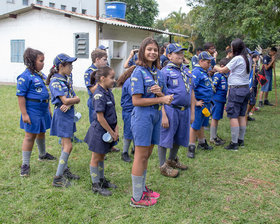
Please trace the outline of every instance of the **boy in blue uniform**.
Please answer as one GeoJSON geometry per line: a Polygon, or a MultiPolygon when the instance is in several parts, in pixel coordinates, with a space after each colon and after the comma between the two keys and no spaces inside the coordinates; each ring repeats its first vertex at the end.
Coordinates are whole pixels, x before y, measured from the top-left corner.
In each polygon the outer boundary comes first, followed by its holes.
{"type": "MultiPolygon", "coordinates": [[[[225,144],[225,141],[218,137],[217,133],[218,125],[219,120],[223,118],[224,108],[226,101],[228,86],[227,82],[227,78],[228,74],[226,74],[215,72],[212,78],[214,86],[215,86],[215,92],[213,96],[212,101],[214,105],[212,109],[212,119],[210,129],[210,142],[213,143],[218,146],[221,145],[225,144]]],[[[229,61],[229,59],[225,58],[223,58],[219,63],[221,67],[224,67],[229,61]]]]}
{"type": "Polygon", "coordinates": [[[272,82],[273,74],[272,69],[275,65],[277,50],[277,48],[276,47],[272,47],[270,50],[268,55],[264,56],[263,60],[263,64],[265,69],[265,74],[266,78],[268,81],[261,89],[259,103],[259,107],[261,107],[264,105],[274,106],[268,100],[268,95],[269,91],[272,91],[272,82]],[[264,104],[263,101],[263,95],[264,97],[264,104]]]}
{"type": "MultiPolygon", "coordinates": [[[[162,175],[170,177],[177,177],[180,172],[176,169],[186,170],[187,166],[180,163],[177,154],[180,145],[184,147],[188,147],[189,139],[189,132],[191,113],[191,101],[194,101],[194,95],[191,71],[185,66],[183,66],[184,54],[184,50],[188,49],[182,48],[179,44],[173,43],[166,48],[166,54],[169,60],[168,64],[162,69],[162,75],[167,87],[166,94],[169,95],[173,94],[174,99],[171,105],[165,105],[162,109],[162,125],[160,131],[160,140],[158,148],[158,153],[160,164],[160,171],[162,175]],[[166,162],[166,152],[167,148],[170,148],[170,153],[169,158],[166,162]]],[[[192,114],[194,117],[194,107],[192,107],[192,114]]]]}
{"type": "Polygon", "coordinates": [[[196,50],[196,54],[193,56],[191,60],[192,68],[192,69],[196,68],[194,67],[199,64],[199,59],[198,58],[199,54],[204,50],[200,47],[199,46],[196,50]]]}
{"type": "Polygon", "coordinates": [[[192,73],[193,74],[194,90],[196,102],[195,107],[195,117],[194,121],[191,126],[190,135],[190,140],[188,152],[187,156],[190,158],[195,158],[195,150],[196,146],[195,145],[196,137],[198,137],[198,149],[201,148],[205,150],[212,150],[213,148],[207,144],[207,142],[204,136],[204,127],[207,127],[209,122],[209,115],[203,114],[203,110],[208,110],[208,114],[210,110],[210,102],[212,98],[213,92],[213,85],[212,81],[207,72],[212,62],[210,61],[214,59],[208,52],[204,51],[199,54],[199,66],[196,66],[192,73]]]}
{"type": "Polygon", "coordinates": [[[30,48],[27,48],[24,53],[24,63],[27,67],[23,73],[17,77],[17,93],[18,101],[21,112],[20,128],[25,130],[25,136],[22,145],[22,157],[21,176],[29,176],[30,172],[30,159],[35,139],[39,150],[39,160],[53,160],[57,159],[45,151],[45,131],[50,128],[51,118],[51,113],[49,105],[49,95],[48,90],[45,84],[46,76],[40,72],[44,66],[44,55],[41,51],[30,48]]]}
{"type": "Polygon", "coordinates": [[[170,43],[165,42],[167,43],[164,43],[160,50],[161,50],[160,63],[162,68],[165,67],[165,66],[168,62],[169,60],[166,54],[166,49],[169,44],[170,43]]]}
{"type": "MultiPolygon", "coordinates": [[[[120,77],[119,78],[117,82],[117,86],[122,86],[121,106],[122,108],[122,117],[124,126],[123,127],[123,152],[121,156],[121,159],[126,162],[131,162],[131,158],[129,156],[128,152],[131,142],[133,139],[131,128],[131,114],[134,107],[132,103],[131,88],[131,80],[130,78],[132,73],[136,66],[132,66],[124,72],[122,76],[120,77]]],[[[134,153],[134,149],[132,149],[132,153],[134,153]]]]}
{"type": "Polygon", "coordinates": [[[87,104],[89,109],[89,120],[91,124],[93,121],[93,113],[94,109],[92,101],[92,98],[93,94],[97,87],[97,84],[95,83],[91,84],[90,81],[90,77],[93,72],[97,70],[98,67],[101,67],[106,66],[107,62],[107,54],[105,51],[98,49],[100,50],[94,50],[91,54],[92,64],[86,71],[84,75],[84,77],[85,85],[88,91],[89,97],[87,104]]]}

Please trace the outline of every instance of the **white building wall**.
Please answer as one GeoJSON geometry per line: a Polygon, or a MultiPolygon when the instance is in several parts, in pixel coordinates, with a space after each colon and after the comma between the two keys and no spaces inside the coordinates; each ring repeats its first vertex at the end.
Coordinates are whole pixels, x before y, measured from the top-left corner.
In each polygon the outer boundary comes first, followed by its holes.
{"type": "MultiPolygon", "coordinates": [[[[1,51],[0,58],[0,82],[16,82],[16,77],[26,69],[23,63],[11,63],[10,58],[11,58],[10,51],[10,40],[25,39],[25,47],[31,47],[42,51],[45,55],[45,65],[43,71],[46,75],[48,74],[55,56],[60,53],[65,53],[74,56],[74,33],[83,32],[89,33],[89,55],[96,46],[96,24],[93,22],[72,17],[71,19],[54,13],[49,13],[43,10],[33,10],[24,14],[19,14],[16,19],[10,18],[0,20],[0,47],[1,51]]],[[[91,64],[90,55],[88,59],[83,59],[79,58],[76,62],[73,63],[73,76],[74,86],[79,87],[84,87],[84,83],[83,76],[85,71],[91,64]]]]}

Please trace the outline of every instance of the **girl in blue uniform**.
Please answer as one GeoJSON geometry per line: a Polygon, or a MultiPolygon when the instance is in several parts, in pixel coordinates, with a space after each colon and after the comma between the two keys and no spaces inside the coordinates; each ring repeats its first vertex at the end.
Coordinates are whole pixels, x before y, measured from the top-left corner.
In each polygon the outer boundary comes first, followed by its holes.
{"type": "Polygon", "coordinates": [[[173,95],[165,96],[162,92],[164,85],[164,83],[160,72],[159,47],[156,41],[148,36],[141,44],[139,51],[139,56],[136,67],[133,72],[131,78],[131,84],[132,100],[134,107],[132,113],[131,123],[134,142],[135,142],[135,149],[134,160],[132,170],[132,178],[133,196],[130,205],[134,207],[144,207],[151,206],[157,203],[157,199],[160,195],[147,188],[145,184],[148,162],[148,160],[152,152],[154,144],[159,144],[159,135],[161,120],[161,104],[170,104],[173,99],[173,95]]]}
{"type": "Polygon", "coordinates": [[[93,121],[90,126],[84,140],[88,145],[90,151],[92,151],[92,156],[90,164],[90,173],[92,180],[92,190],[94,193],[98,193],[104,196],[109,196],[113,193],[107,189],[109,188],[116,188],[116,185],[112,184],[105,178],[104,173],[104,158],[106,154],[110,151],[111,147],[115,144],[119,137],[118,131],[117,120],[117,116],[115,108],[115,102],[114,97],[111,90],[110,90],[113,86],[115,81],[114,78],[115,73],[112,68],[107,66],[105,67],[101,67],[96,71],[91,74],[91,83],[95,83],[96,80],[98,84],[93,96],[93,105],[95,109],[93,115],[93,121]],[[111,139],[108,141],[103,140],[103,136],[107,131],[110,135],[111,139]]]}
{"type": "Polygon", "coordinates": [[[44,55],[41,51],[30,48],[27,48],[24,53],[24,63],[27,67],[23,73],[17,77],[17,91],[18,101],[21,112],[20,128],[25,130],[25,135],[22,146],[22,155],[23,159],[20,176],[29,176],[30,172],[30,158],[35,139],[39,150],[39,160],[53,160],[57,159],[45,151],[45,130],[50,128],[51,118],[51,114],[49,104],[49,95],[48,90],[45,84],[46,76],[40,72],[44,66],[44,55]]]}
{"type": "MultiPolygon", "coordinates": [[[[77,97],[75,93],[70,82],[69,76],[71,75],[72,69],[72,63],[78,59],[64,54],[60,54],[55,57],[53,66],[50,71],[47,81],[48,82],[52,97],[51,100],[54,105],[54,112],[51,124],[51,128],[50,135],[61,137],[62,141],[62,149],[56,174],[53,180],[53,186],[58,187],[67,187],[71,184],[65,177],[63,174],[67,168],[67,162],[70,154],[72,150],[72,145],[71,138],[76,130],[76,126],[74,120],[74,104],[78,104],[80,100],[78,96],[77,97]]],[[[66,177],[70,179],[80,179],[75,175],[76,178],[70,177],[67,175],[66,177]]]]}
{"type": "Polygon", "coordinates": [[[131,162],[128,152],[130,145],[130,144],[133,139],[131,128],[131,115],[133,108],[131,93],[131,81],[130,79],[131,75],[135,68],[135,66],[133,66],[124,72],[124,74],[118,79],[117,84],[117,86],[122,86],[121,106],[122,108],[122,116],[124,125],[123,132],[124,130],[123,135],[124,136],[123,141],[123,152],[121,157],[123,161],[127,162],[131,162]]]}
{"type": "Polygon", "coordinates": [[[191,114],[193,119],[194,115],[194,94],[192,84],[192,76],[191,72],[187,67],[183,65],[184,55],[184,50],[188,50],[175,43],[167,45],[166,54],[169,60],[166,66],[161,71],[167,87],[166,94],[174,94],[174,99],[171,105],[165,105],[162,109],[162,125],[160,129],[160,140],[158,149],[158,153],[160,164],[160,170],[162,175],[170,177],[177,177],[180,172],[176,169],[186,170],[187,166],[180,163],[177,154],[180,145],[188,148],[189,140],[189,134],[191,118],[191,114]],[[169,158],[166,162],[166,153],[168,147],[170,150],[169,158]],[[191,113],[191,102],[193,102],[192,111],[191,113]]]}

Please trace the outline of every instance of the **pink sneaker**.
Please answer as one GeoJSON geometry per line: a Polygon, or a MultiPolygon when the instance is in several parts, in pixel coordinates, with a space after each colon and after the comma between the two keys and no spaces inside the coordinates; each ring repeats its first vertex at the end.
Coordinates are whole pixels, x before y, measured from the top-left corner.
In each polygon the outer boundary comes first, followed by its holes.
{"type": "Polygon", "coordinates": [[[141,199],[139,201],[135,201],[133,197],[131,199],[130,206],[135,207],[143,208],[144,207],[149,207],[154,205],[158,202],[157,201],[156,199],[153,199],[143,194],[141,199]]]}
{"type": "Polygon", "coordinates": [[[143,192],[143,194],[151,198],[152,199],[156,199],[160,198],[160,194],[156,192],[153,191],[146,186],[145,187],[146,191],[143,192]]]}

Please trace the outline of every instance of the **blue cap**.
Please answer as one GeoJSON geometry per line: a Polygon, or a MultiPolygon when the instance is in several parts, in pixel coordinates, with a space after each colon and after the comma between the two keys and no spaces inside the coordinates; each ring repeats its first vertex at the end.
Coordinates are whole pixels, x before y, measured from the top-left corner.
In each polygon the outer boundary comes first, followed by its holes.
{"type": "Polygon", "coordinates": [[[182,48],[182,46],[177,43],[173,43],[169,44],[166,48],[166,55],[169,54],[174,53],[172,52],[176,53],[183,50],[187,50],[186,48],[182,48]]]}
{"type": "Polygon", "coordinates": [[[109,48],[107,47],[106,47],[103,45],[99,45],[97,48],[101,50],[105,50],[109,48]]]}
{"type": "Polygon", "coordinates": [[[198,57],[200,61],[201,60],[209,60],[216,59],[212,56],[211,55],[209,52],[205,51],[204,51],[200,53],[198,57]]]}
{"type": "Polygon", "coordinates": [[[71,63],[77,60],[77,58],[75,57],[71,57],[67,55],[62,53],[62,54],[57,55],[54,60],[53,63],[57,68],[59,65],[60,64],[63,62],[67,62],[71,63]]]}
{"type": "Polygon", "coordinates": [[[257,51],[252,51],[252,53],[250,54],[254,55],[258,55],[259,57],[260,53],[257,51]]]}

